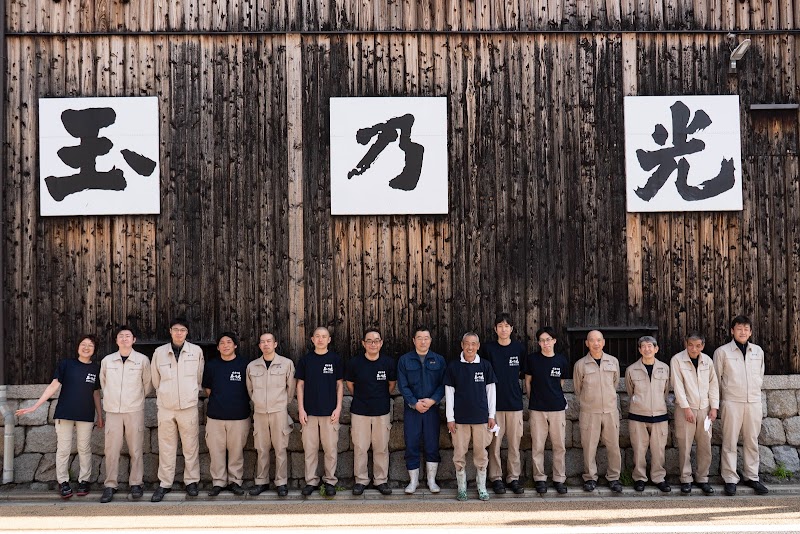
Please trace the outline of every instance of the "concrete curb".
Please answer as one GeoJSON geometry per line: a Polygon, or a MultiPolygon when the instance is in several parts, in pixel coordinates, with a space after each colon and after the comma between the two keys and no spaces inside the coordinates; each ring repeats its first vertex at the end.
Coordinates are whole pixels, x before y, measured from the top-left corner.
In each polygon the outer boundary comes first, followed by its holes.
{"type": "MultiPolygon", "coordinates": [[[[271,504],[313,502],[391,502],[426,501],[430,500],[445,501],[456,500],[456,489],[443,489],[438,495],[425,490],[418,490],[414,495],[405,495],[402,488],[395,488],[393,495],[385,496],[370,488],[360,496],[353,496],[349,488],[339,491],[335,497],[324,497],[316,493],[308,497],[302,496],[299,490],[290,490],[288,497],[278,497],[272,489],[257,496],[236,496],[226,491],[216,497],[208,497],[203,490],[198,497],[188,497],[182,489],[167,493],[162,502],[167,503],[200,503],[204,504],[223,503],[252,504],[271,504]]],[[[629,487],[625,487],[622,494],[617,494],[604,487],[598,487],[594,492],[585,492],[579,487],[570,487],[568,494],[558,495],[553,488],[548,488],[547,494],[539,495],[533,489],[527,488],[524,494],[517,495],[510,492],[500,495],[490,492],[491,500],[545,501],[549,500],[594,501],[602,501],[610,499],[638,499],[644,497],[653,497],[665,499],[678,499],[739,498],[743,497],[758,499],[753,490],[745,485],[738,485],[736,497],[728,497],[723,494],[723,485],[712,485],[717,493],[711,496],[706,496],[696,487],[690,495],[681,495],[678,486],[673,486],[672,493],[663,493],[653,486],[648,485],[643,492],[637,492],[629,487]]],[[[94,491],[85,497],[74,496],[67,500],[62,501],[55,491],[46,492],[7,488],[0,488],[0,504],[10,503],[60,502],[98,504],[101,492],[94,491]]],[[[800,495],[800,485],[785,485],[771,485],[769,497],[800,495]]],[[[122,489],[115,497],[114,502],[137,503],[122,489]]],[[[143,498],[137,501],[145,505],[159,505],[150,501],[151,491],[147,491],[143,498]]],[[[470,501],[477,500],[477,491],[471,487],[468,492],[470,501]]]]}

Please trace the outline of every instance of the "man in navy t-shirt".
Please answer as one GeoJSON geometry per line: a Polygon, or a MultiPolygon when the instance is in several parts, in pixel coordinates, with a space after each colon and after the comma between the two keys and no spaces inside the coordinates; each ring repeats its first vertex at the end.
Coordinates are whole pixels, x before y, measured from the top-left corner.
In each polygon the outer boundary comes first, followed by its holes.
{"type": "Polygon", "coordinates": [[[385,496],[393,492],[388,486],[389,452],[388,447],[391,424],[391,400],[390,393],[394,388],[397,380],[395,360],[380,353],[382,342],[381,334],[377,329],[371,328],[366,330],[362,343],[366,354],[355,357],[348,363],[346,374],[347,387],[353,396],[351,407],[351,434],[354,450],[354,468],[355,484],[352,491],[353,495],[361,495],[370,483],[368,472],[368,451],[371,444],[373,453],[374,486],[385,496]]]}
{"type": "Polygon", "coordinates": [[[311,495],[319,486],[320,478],[316,473],[318,464],[319,448],[321,441],[324,454],[324,472],[323,480],[326,497],[336,495],[336,484],[338,480],[335,474],[338,452],[337,448],[343,393],[343,364],[338,354],[328,350],[331,339],[329,330],[324,327],[317,327],[311,339],[315,349],[299,359],[296,369],[298,406],[305,460],[305,476],[306,484],[301,493],[306,496],[311,495]]]}
{"type": "Polygon", "coordinates": [[[458,489],[457,500],[462,501],[467,500],[466,490],[467,486],[465,463],[465,457],[471,437],[473,445],[473,461],[477,470],[476,483],[480,500],[489,500],[489,495],[486,489],[488,454],[486,449],[492,438],[492,431],[495,427],[496,395],[495,387],[496,377],[491,364],[477,355],[480,345],[478,335],[469,331],[462,338],[462,352],[458,361],[452,361],[448,366],[444,381],[445,387],[447,425],[454,445],[453,461],[455,466],[458,489]]]}
{"type": "Polygon", "coordinates": [[[242,486],[244,458],[243,451],[250,429],[250,401],[246,384],[246,370],[249,362],[235,353],[238,343],[236,336],[233,332],[224,332],[218,338],[217,347],[220,354],[220,358],[210,360],[206,363],[202,380],[202,385],[208,398],[206,432],[206,441],[210,456],[210,472],[213,484],[208,496],[217,496],[224,489],[228,489],[236,495],[244,495],[242,486]]]}
{"type": "Polygon", "coordinates": [[[567,403],[563,393],[562,386],[569,365],[565,355],[555,353],[556,336],[553,327],[543,327],[537,331],[536,336],[541,352],[530,354],[525,365],[526,387],[529,398],[529,418],[532,440],[533,471],[535,488],[538,493],[542,494],[547,492],[547,476],[544,470],[544,451],[546,439],[550,435],[553,452],[553,476],[554,486],[559,494],[567,493],[565,461],[565,429],[566,421],[565,412],[567,403]]]}
{"type": "Polygon", "coordinates": [[[510,489],[516,494],[524,494],[524,489],[519,480],[521,473],[520,442],[523,434],[523,404],[520,380],[523,376],[521,369],[527,355],[525,347],[519,342],[511,339],[513,327],[509,313],[500,313],[495,320],[495,331],[497,335],[497,341],[490,341],[481,348],[482,358],[491,363],[497,379],[496,391],[497,403],[497,410],[495,418],[499,430],[493,437],[489,450],[488,478],[496,495],[507,492],[502,478],[501,445],[504,435],[507,441],[507,482],[510,489]]]}

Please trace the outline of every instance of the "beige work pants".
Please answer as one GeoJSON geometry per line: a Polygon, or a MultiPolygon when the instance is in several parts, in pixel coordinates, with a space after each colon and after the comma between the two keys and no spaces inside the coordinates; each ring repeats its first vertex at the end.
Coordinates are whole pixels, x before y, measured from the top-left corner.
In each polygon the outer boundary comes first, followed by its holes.
{"type": "Polygon", "coordinates": [[[199,457],[199,421],[197,405],[181,410],[172,410],[161,407],[158,408],[158,429],[159,461],[158,476],[161,487],[171,488],[174,481],[178,440],[180,438],[185,463],[184,472],[184,481],[186,485],[199,482],[200,478],[199,457]]]}
{"type": "Polygon", "coordinates": [[[144,410],[127,413],[116,413],[106,412],[104,441],[105,463],[106,477],[104,487],[118,488],[119,460],[124,439],[127,444],[130,457],[130,465],[129,486],[143,485],[143,450],[144,428],[144,410]]]}
{"type": "Polygon", "coordinates": [[[486,470],[488,465],[488,453],[487,448],[491,442],[493,434],[490,432],[486,423],[479,424],[457,424],[455,432],[451,434],[452,441],[454,447],[453,460],[456,471],[462,471],[465,467],[465,457],[469,447],[470,439],[472,439],[473,449],[473,462],[476,468],[480,471],[486,470]]]}
{"type": "Polygon", "coordinates": [[[664,467],[665,455],[665,448],[668,436],[668,422],[648,423],[629,420],[630,437],[634,455],[634,469],[632,475],[634,481],[647,481],[646,460],[646,454],[649,448],[651,456],[650,480],[655,483],[659,483],[665,481],[666,471],[664,467]]]}
{"type": "Polygon", "coordinates": [[[380,416],[364,416],[356,414],[351,414],[351,438],[353,442],[354,454],[354,470],[355,482],[367,486],[370,481],[368,470],[368,449],[372,447],[374,482],[375,487],[388,481],[389,459],[389,451],[388,446],[391,427],[391,412],[380,416]]]}
{"type": "Polygon", "coordinates": [[[532,441],[533,476],[535,481],[547,481],[547,476],[544,469],[544,453],[546,440],[549,434],[553,452],[553,458],[552,481],[557,482],[566,482],[566,466],[565,429],[566,425],[565,410],[549,412],[530,410],[529,419],[532,441]]]}
{"type": "Polygon", "coordinates": [[[288,458],[287,449],[292,428],[289,424],[287,411],[281,411],[272,413],[254,413],[254,443],[258,456],[255,479],[255,485],[269,484],[270,450],[275,449],[275,486],[286,485],[288,480],[288,458]]]}
{"type": "Polygon", "coordinates": [[[725,401],[721,407],[722,417],[721,475],[726,483],[739,483],[739,477],[736,471],[737,461],[737,444],[739,435],[741,432],[743,445],[743,464],[742,473],[746,480],[759,480],[759,458],[758,437],[760,432],[762,417],[762,403],[749,403],[725,401]]]}
{"type": "Polygon", "coordinates": [[[92,466],[91,439],[94,422],[77,421],[62,419],[55,419],[55,426],[57,437],[56,466],[56,474],[58,483],[69,482],[69,463],[72,447],[73,429],[76,429],[77,441],[77,449],[79,457],[80,471],[78,481],[90,482],[92,466]]]}
{"type": "Polygon", "coordinates": [[[679,454],[680,482],[685,483],[691,483],[693,479],[691,460],[691,454],[692,442],[696,442],[696,448],[697,470],[694,476],[694,481],[698,483],[708,482],[708,477],[711,461],[711,432],[705,430],[704,421],[709,411],[708,407],[701,410],[692,410],[695,418],[694,424],[688,422],[683,408],[676,407],[674,416],[675,424],[675,431],[679,454]]]}
{"type": "Polygon", "coordinates": [[[335,474],[338,456],[338,444],[339,422],[332,423],[329,416],[322,417],[309,415],[307,424],[302,427],[302,438],[305,460],[305,480],[308,485],[318,486],[321,478],[316,474],[318,465],[320,444],[322,445],[324,456],[324,475],[322,479],[325,483],[335,485],[338,480],[335,474]]]}
{"type": "Polygon", "coordinates": [[[498,434],[493,437],[489,449],[488,477],[489,481],[502,480],[501,449],[503,437],[507,439],[507,469],[506,482],[520,479],[521,472],[520,443],[523,433],[524,426],[523,419],[523,411],[497,411],[495,419],[500,429],[498,434]]]}
{"type": "Polygon", "coordinates": [[[243,453],[250,429],[250,419],[234,420],[223,420],[207,418],[205,435],[210,457],[210,473],[213,485],[225,487],[232,483],[241,485],[243,478],[244,457],[243,453]]]}
{"type": "Polygon", "coordinates": [[[583,448],[584,470],[583,479],[585,481],[598,479],[596,456],[599,441],[601,440],[607,451],[608,467],[605,479],[609,481],[619,480],[621,471],[621,453],[619,443],[619,429],[620,423],[619,414],[616,410],[611,413],[598,413],[580,412],[579,419],[581,442],[583,448]]]}

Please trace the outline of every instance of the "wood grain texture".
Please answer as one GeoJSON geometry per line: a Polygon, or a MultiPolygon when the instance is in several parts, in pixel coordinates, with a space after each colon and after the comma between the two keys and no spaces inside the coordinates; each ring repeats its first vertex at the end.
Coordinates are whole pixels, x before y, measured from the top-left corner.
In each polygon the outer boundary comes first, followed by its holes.
{"type": "MultiPolygon", "coordinates": [[[[258,334],[274,331],[282,353],[295,358],[306,348],[313,327],[331,326],[335,349],[347,357],[358,352],[364,327],[380,326],[388,354],[407,352],[415,325],[427,323],[434,333],[433,349],[450,357],[458,355],[460,335],[472,329],[491,339],[494,314],[511,311],[519,338],[528,343],[538,327],[618,326],[656,325],[664,358],[681,348],[683,335],[694,329],[707,335],[709,350],[728,339],[730,318],[740,312],[753,315],[755,338],[769,352],[768,373],[800,372],[800,278],[800,192],[797,185],[798,114],[749,110],[750,103],[797,102],[797,41],[791,34],[757,35],[735,78],[727,75],[726,59],[731,44],[724,35],[704,34],[429,34],[367,33],[360,34],[190,35],[11,36],[9,40],[4,204],[5,246],[7,371],[11,383],[46,382],[58,357],[69,355],[80,329],[100,334],[103,352],[112,350],[111,334],[116,324],[132,323],[142,341],[166,340],[169,318],[186,313],[192,327],[190,339],[212,343],[222,330],[238,331],[242,353],[255,356],[258,334]],[[38,196],[37,97],[150,95],[159,97],[162,212],[156,217],[39,218],[38,196]],[[447,96],[450,192],[448,216],[330,216],[329,103],[332,96],[447,96]],[[740,94],[745,208],[742,212],[627,215],[625,209],[623,99],[625,95],[740,94]]],[[[268,4],[228,1],[217,22],[241,16],[237,24],[359,26],[379,16],[387,28],[413,23],[507,27],[580,25],[585,2],[427,3],[424,21],[414,2],[378,6],[362,2],[268,4]]],[[[619,15],[621,28],[652,21],[654,2],[593,2],[587,10],[599,26],[619,15]]],[[[204,4],[168,3],[136,13],[140,26],[171,27],[171,14],[186,14],[204,4]]],[[[661,3],[661,25],[691,26],[700,3],[685,0],[661,3]]],[[[797,13],[762,2],[762,14],[748,13],[748,24],[767,26],[797,13]]],[[[107,13],[110,31],[133,20],[114,11],[133,6],[111,1],[91,13],[107,13]]],[[[710,1],[703,16],[707,25],[743,14],[710,1]]],[[[30,18],[33,24],[72,20],[72,12],[30,18]]],[[[35,13],[30,6],[13,5],[10,13],[35,13]]]]}

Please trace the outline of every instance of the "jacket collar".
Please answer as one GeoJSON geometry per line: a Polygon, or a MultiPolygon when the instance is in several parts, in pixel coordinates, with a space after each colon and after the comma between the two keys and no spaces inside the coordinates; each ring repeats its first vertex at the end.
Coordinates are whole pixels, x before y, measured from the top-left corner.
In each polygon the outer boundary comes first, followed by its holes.
{"type": "Polygon", "coordinates": [[[468,362],[465,360],[463,350],[460,354],[460,362],[465,363],[470,363],[475,364],[480,363],[480,357],[477,353],[475,359],[473,362],[468,362]]]}

